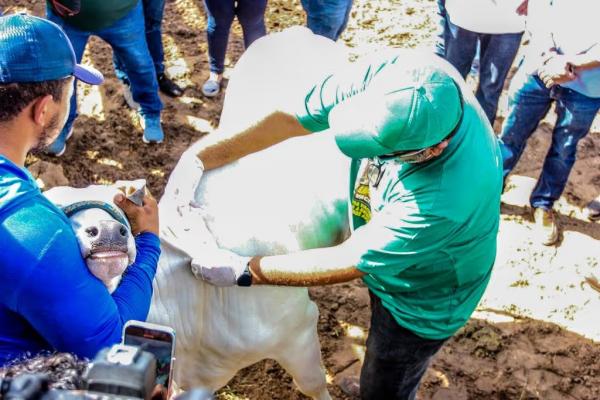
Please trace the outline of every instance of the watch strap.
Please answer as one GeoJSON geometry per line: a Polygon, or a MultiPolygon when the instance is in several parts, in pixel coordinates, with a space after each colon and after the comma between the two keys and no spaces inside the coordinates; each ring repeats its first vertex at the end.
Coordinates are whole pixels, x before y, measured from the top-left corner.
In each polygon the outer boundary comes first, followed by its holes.
{"type": "Polygon", "coordinates": [[[250,271],[249,262],[250,261],[248,261],[241,275],[238,277],[236,282],[238,287],[239,286],[244,287],[248,287],[252,285],[252,275],[250,271]]]}

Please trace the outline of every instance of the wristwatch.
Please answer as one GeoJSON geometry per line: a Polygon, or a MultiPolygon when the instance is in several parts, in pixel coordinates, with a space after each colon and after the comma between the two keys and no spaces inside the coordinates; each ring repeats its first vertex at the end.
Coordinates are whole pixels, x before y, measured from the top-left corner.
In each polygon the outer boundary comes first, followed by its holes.
{"type": "Polygon", "coordinates": [[[244,270],[240,276],[238,277],[236,282],[238,286],[247,287],[251,286],[252,282],[252,275],[250,271],[250,262],[248,262],[244,270]]]}

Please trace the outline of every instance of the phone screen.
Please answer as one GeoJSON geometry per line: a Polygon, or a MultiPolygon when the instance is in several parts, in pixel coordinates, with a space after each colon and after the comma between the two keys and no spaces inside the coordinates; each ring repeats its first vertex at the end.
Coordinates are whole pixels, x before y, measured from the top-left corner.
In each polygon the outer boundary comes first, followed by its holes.
{"type": "Polygon", "coordinates": [[[156,384],[160,384],[169,390],[169,380],[171,367],[171,363],[173,356],[173,337],[169,333],[135,326],[128,326],[125,331],[124,338],[124,344],[138,346],[154,355],[157,361],[156,384]]]}

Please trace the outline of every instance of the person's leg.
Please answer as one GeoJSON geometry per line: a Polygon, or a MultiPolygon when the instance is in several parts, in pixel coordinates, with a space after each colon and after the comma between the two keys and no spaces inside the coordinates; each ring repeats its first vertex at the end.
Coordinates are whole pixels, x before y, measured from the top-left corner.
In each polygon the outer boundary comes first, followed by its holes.
{"type": "Polygon", "coordinates": [[[205,6],[207,17],[207,36],[210,74],[208,80],[202,85],[202,93],[208,97],[215,97],[220,91],[220,85],[224,68],[224,63],[228,41],[230,28],[235,14],[235,0],[205,0],[205,6]]]}
{"type": "MultiPolygon", "coordinates": [[[[47,19],[57,24],[62,28],[72,44],[77,62],[80,63],[88,40],[90,35],[88,32],[81,31],[65,23],[63,19],[58,16],[48,6],[47,11],[47,19]]],[[[66,142],[72,133],[73,124],[78,115],[77,110],[77,98],[76,81],[74,81],[73,94],[70,101],[70,109],[68,117],[63,129],[57,138],[47,149],[47,153],[57,156],[61,156],[64,152],[66,148],[66,142]]]]}
{"type": "Polygon", "coordinates": [[[163,47],[161,26],[165,4],[165,0],[142,0],[143,6],[145,26],[146,41],[152,58],[157,76],[164,74],[164,51],[163,47]]]}
{"type": "Polygon", "coordinates": [[[480,35],[481,54],[479,71],[480,75],[479,84],[476,93],[476,97],[486,114],[491,124],[493,125],[497,110],[498,101],[500,96],[507,76],[520,45],[522,33],[516,33],[512,34],[490,34],[480,35]]]}
{"type": "Polygon", "coordinates": [[[372,316],[364,362],[362,367],[360,379],[360,395],[363,400],[395,399],[402,400],[411,400],[415,398],[419,383],[432,358],[447,340],[431,340],[420,337],[399,325],[388,310],[383,306],[379,298],[370,291],[372,316]]]}
{"type": "Polygon", "coordinates": [[[267,0],[239,0],[235,9],[235,13],[243,29],[244,44],[247,49],[256,39],[266,35],[266,30],[264,20],[264,15],[266,8],[267,0]]]}
{"type": "Polygon", "coordinates": [[[509,101],[509,110],[508,115],[504,123],[500,139],[503,161],[504,176],[505,180],[517,163],[523,151],[527,141],[549,109],[552,101],[549,90],[543,84],[537,76],[518,73],[511,83],[509,101]]]}
{"type": "Polygon", "coordinates": [[[183,89],[165,75],[164,58],[164,52],[162,40],[162,30],[161,28],[165,4],[165,0],[143,0],[144,17],[145,23],[146,40],[155,68],[158,84],[161,91],[166,94],[173,97],[181,96],[183,93],[183,89]]]}
{"type": "Polygon", "coordinates": [[[351,0],[302,0],[301,3],[307,15],[307,27],[314,33],[334,40],[338,39],[347,22],[352,2],[351,0]]]}
{"type": "Polygon", "coordinates": [[[476,47],[475,55],[474,55],[473,59],[469,73],[473,76],[475,77],[479,74],[481,49],[481,35],[483,34],[478,34],[478,41],[476,47]]]}
{"type": "Polygon", "coordinates": [[[224,69],[224,63],[228,40],[231,25],[235,15],[234,0],[205,0],[206,11],[207,15],[207,36],[209,57],[210,71],[218,74],[222,74],[224,69]]]}
{"type": "MultiPolygon", "coordinates": [[[[161,26],[163,13],[165,4],[165,0],[142,0],[145,25],[145,31],[148,48],[152,57],[157,75],[164,73],[164,54],[161,33],[161,26]]],[[[120,80],[127,82],[127,78],[122,61],[113,53],[113,61],[115,73],[120,80]]]]}
{"type": "Polygon", "coordinates": [[[347,0],[343,1],[345,2],[346,9],[344,17],[336,35],[336,40],[340,37],[344,30],[346,29],[349,18],[353,3],[353,0],[347,0]]]}
{"type": "Polygon", "coordinates": [[[436,29],[436,38],[435,42],[434,53],[441,57],[445,57],[445,44],[447,39],[446,36],[448,31],[447,18],[447,12],[445,6],[445,0],[437,0],[438,10],[437,8],[436,29]]]}
{"type": "Polygon", "coordinates": [[[162,142],[163,134],[160,125],[160,113],[162,109],[162,103],[158,94],[158,85],[154,65],[146,42],[144,20],[142,6],[140,2],[131,12],[110,27],[97,32],[100,37],[111,45],[113,51],[122,62],[127,73],[131,86],[133,100],[139,104],[145,125],[144,141],[162,142]]]}
{"type": "Polygon", "coordinates": [[[113,65],[116,77],[120,80],[127,85],[129,85],[130,84],[123,63],[113,51],[113,65]]]}
{"type": "Polygon", "coordinates": [[[478,34],[467,30],[453,24],[451,21],[447,20],[447,29],[445,47],[445,58],[456,68],[463,78],[465,78],[469,72],[477,49],[478,34]]]}
{"type": "Polygon", "coordinates": [[[530,199],[532,207],[550,210],[563,191],[576,158],[577,144],[589,131],[592,123],[600,107],[600,99],[590,98],[575,91],[557,86],[552,91],[556,99],[557,121],[552,136],[552,144],[546,156],[540,177],[533,191],[530,199]]]}

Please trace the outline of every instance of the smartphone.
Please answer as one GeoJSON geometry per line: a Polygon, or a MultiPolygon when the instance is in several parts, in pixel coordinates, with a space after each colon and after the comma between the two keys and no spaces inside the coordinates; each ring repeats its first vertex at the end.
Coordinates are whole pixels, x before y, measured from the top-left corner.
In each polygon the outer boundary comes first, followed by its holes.
{"type": "Polygon", "coordinates": [[[175,357],[175,331],[171,328],[166,326],[138,321],[130,320],[125,325],[123,331],[123,344],[128,345],[138,346],[154,355],[157,361],[156,383],[166,387],[168,398],[171,398],[173,373],[175,357]]]}

